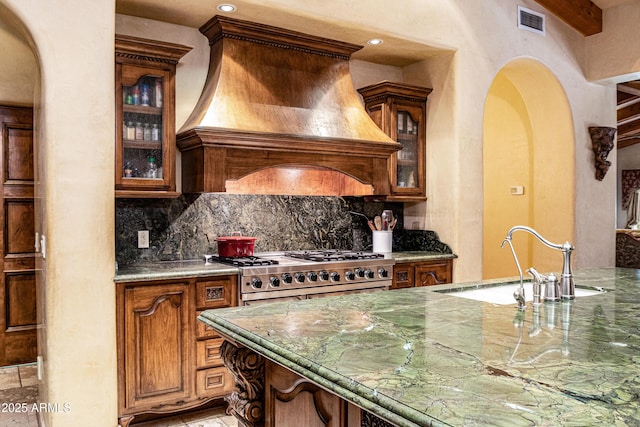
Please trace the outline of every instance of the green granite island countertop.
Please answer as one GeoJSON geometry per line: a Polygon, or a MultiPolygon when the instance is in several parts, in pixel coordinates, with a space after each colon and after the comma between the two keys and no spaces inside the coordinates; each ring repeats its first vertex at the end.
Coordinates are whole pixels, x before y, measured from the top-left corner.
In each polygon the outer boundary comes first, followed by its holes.
{"type": "Polygon", "coordinates": [[[546,303],[535,309],[530,302],[524,312],[517,311],[514,304],[501,306],[437,292],[454,288],[480,286],[482,282],[405,289],[383,292],[205,311],[199,319],[244,346],[305,377],[352,403],[394,424],[402,426],[449,425],[458,426],[485,426],[574,425],[640,426],[640,270],[612,268],[575,271],[576,286],[603,288],[606,292],[568,302],[546,303]]]}

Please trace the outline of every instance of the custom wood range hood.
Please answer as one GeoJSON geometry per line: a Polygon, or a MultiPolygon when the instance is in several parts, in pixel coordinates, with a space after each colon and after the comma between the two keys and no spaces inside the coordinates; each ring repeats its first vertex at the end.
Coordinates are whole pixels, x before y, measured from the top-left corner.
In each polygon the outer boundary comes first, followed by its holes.
{"type": "Polygon", "coordinates": [[[349,70],[349,58],[360,46],[255,23],[216,16],[199,29],[209,40],[211,51],[209,71],[201,97],[190,117],[177,135],[177,144],[182,153],[182,192],[224,192],[228,180],[238,180],[249,175],[275,168],[300,168],[304,170],[326,171],[352,177],[363,184],[372,186],[372,194],[385,195],[390,189],[387,161],[390,156],[402,146],[389,138],[368,116],[353,85],[349,70]]]}

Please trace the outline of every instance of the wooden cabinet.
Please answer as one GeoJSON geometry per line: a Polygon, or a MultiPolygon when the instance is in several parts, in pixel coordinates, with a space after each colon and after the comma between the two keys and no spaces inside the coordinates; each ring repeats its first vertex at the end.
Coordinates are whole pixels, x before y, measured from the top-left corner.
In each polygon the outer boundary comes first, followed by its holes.
{"type": "MultiPolygon", "coordinates": [[[[233,379],[222,363],[220,355],[220,348],[224,339],[201,322],[197,322],[196,332],[196,392],[198,397],[218,397],[223,396],[231,392],[233,388],[233,379]]],[[[225,276],[221,278],[209,278],[197,280],[195,284],[196,294],[196,306],[197,314],[204,310],[209,309],[233,306],[237,306],[238,293],[236,284],[237,280],[236,276],[225,276]]]]}
{"type": "Polygon", "coordinates": [[[190,47],[120,35],[116,35],[115,43],[116,53],[116,152],[115,183],[116,197],[176,197],[175,162],[175,73],[176,65],[180,58],[189,51],[190,47]]]}
{"type": "Polygon", "coordinates": [[[394,140],[402,144],[402,149],[391,155],[388,161],[389,177],[391,184],[391,192],[386,200],[409,201],[426,200],[426,104],[428,96],[433,89],[385,81],[380,83],[359,89],[360,93],[363,97],[366,109],[372,119],[382,130],[394,140]]]}
{"type": "Polygon", "coordinates": [[[117,309],[119,404],[119,423],[125,427],[138,415],[148,413],[165,414],[197,407],[223,397],[233,389],[233,380],[230,373],[223,367],[219,351],[222,339],[210,329],[206,329],[197,319],[197,314],[204,309],[237,305],[237,276],[217,276],[212,277],[146,282],[117,283],[117,309]]]}
{"type": "Polygon", "coordinates": [[[451,283],[453,274],[453,263],[451,259],[445,260],[401,263],[396,263],[394,267],[394,274],[391,289],[396,289],[412,287],[436,285],[451,283]]]}

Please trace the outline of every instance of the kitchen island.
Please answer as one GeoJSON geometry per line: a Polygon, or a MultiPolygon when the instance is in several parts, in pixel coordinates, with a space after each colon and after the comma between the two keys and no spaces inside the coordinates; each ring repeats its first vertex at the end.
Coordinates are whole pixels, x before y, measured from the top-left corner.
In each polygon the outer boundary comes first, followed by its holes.
{"type": "MultiPolygon", "coordinates": [[[[535,308],[530,302],[523,313],[512,305],[499,305],[453,296],[449,291],[486,285],[482,282],[428,287],[247,307],[203,311],[199,318],[226,338],[223,358],[230,369],[251,365],[251,378],[239,377],[241,386],[230,402],[232,407],[240,401],[254,416],[253,425],[260,425],[263,414],[267,425],[300,425],[301,408],[313,408],[313,404],[298,405],[296,411],[286,410],[292,389],[308,383],[339,399],[337,414],[348,426],[505,425],[640,425],[639,389],[640,339],[640,271],[632,269],[610,268],[575,272],[576,287],[602,288],[605,292],[567,302],[547,303],[535,308]],[[269,373],[274,369],[291,373],[292,385],[288,390],[279,389],[278,377],[269,373]],[[244,360],[234,360],[242,352],[244,360]],[[263,373],[259,360],[265,360],[263,373]]],[[[319,399],[309,417],[319,417],[319,425],[334,425],[326,420],[327,401],[319,399]]]]}

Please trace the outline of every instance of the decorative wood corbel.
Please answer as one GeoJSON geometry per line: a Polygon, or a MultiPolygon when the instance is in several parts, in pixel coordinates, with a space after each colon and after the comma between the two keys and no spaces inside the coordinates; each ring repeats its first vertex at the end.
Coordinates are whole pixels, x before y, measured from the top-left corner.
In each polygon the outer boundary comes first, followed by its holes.
{"type": "Polygon", "coordinates": [[[264,427],[264,358],[245,347],[238,347],[225,339],[221,347],[221,356],[223,363],[235,378],[235,390],[224,399],[228,402],[227,415],[234,415],[240,425],[244,427],[264,427]]]}
{"type": "Polygon", "coordinates": [[[601,181],[607,172],[611,164],[612,163],[606,160],[610,152],[614,147],[614,138],[617,128],[609,127],[589,127],[589,130],[592,142],[592,146],[595,156],[595,169],[596,167],[595,175],[596,179],[601,181]]]}

